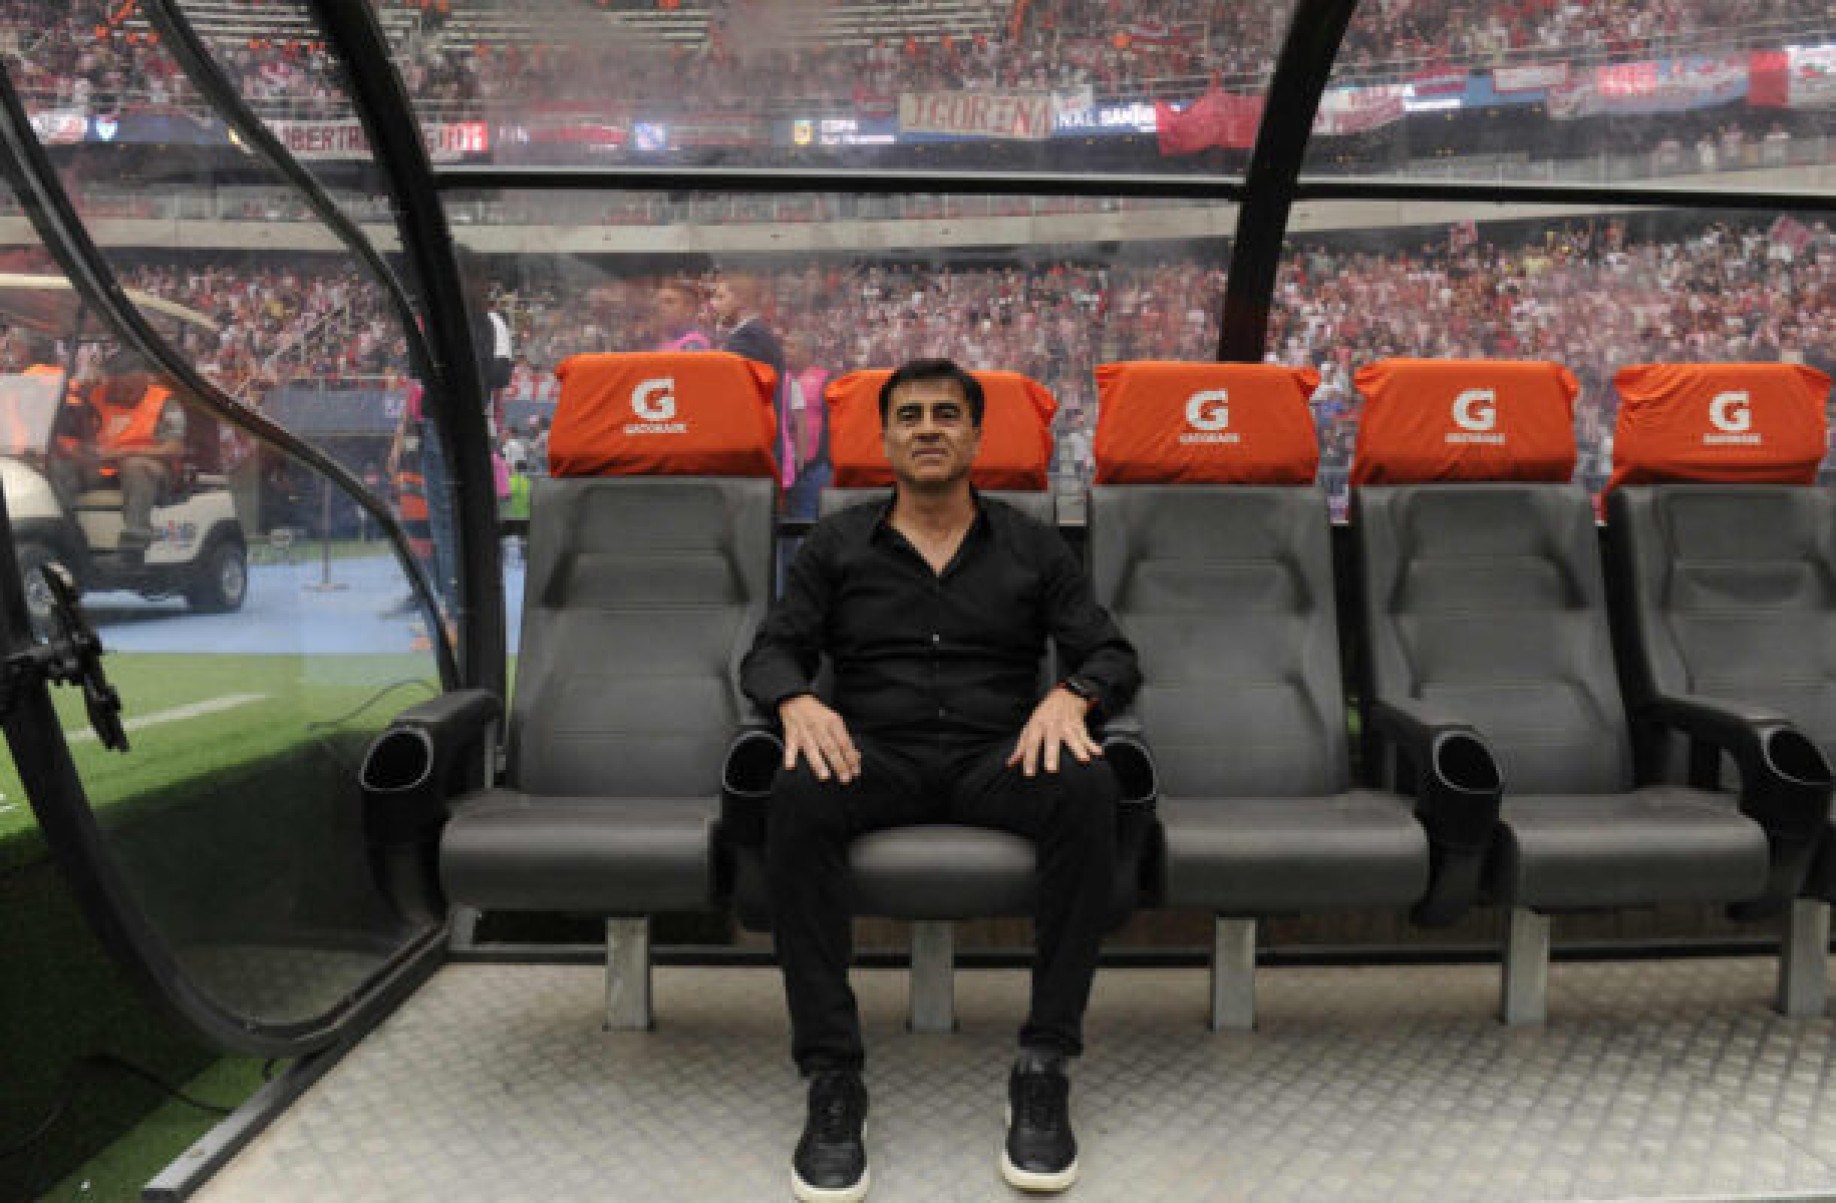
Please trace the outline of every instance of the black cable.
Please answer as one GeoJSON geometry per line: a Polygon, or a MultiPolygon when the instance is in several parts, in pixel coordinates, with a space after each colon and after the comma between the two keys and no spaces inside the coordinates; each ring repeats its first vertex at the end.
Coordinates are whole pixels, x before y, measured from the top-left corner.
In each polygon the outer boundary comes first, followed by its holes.
{"type": "Polygon", "coordinates": [[[47,1115],[27,1136],[11,1145],[0,1148],[0,1161],[9,1160],[32,1150],[48,1135],[70,1107],[84,1078],[95,1076],[85,1072],[103,1068],[113,1069],[137,1078],[155,1087],[169,1097],[208,1114],[228,1116],[234,1108],[196,1099],[148,1070],[113,1054],[101,1053],[84,1055],[71,1064],[66,1070],[57,1095],[47,1115]]]}
{"type": "Polygon", "coordinates": [[[434,684],[424,679],[402,679],[385,686],[349,712],[334,718],[306,723],[305,729],[310,731],[339,726],[362,714],[384,697],[397,690],[408,687],[420,688],[430,696],[437,696],[440,691],[434,684]]]}

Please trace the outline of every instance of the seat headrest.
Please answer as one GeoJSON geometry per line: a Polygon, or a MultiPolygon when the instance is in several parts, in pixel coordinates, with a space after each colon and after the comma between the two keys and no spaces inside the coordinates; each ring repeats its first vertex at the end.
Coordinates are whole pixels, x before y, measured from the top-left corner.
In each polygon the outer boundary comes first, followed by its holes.
{"type": "MultiPolygon", "coordinates": [[[[1046,387],[1020,374],[1006,371],[978,371],[970,373],[984,386],[985,405],[980,446],[971,470],[972,483],[982,490],[1043,490],[1048,486],[1053,444],[1051,425],[1058,404],[1046,387]]],[[[884,487],[893,484],[890,464],[885,455],[878,401],[880,388],[891,373],[887,368],[851,372],[830,382],[824,390],[828,411],[833,480],[835,487],[884,487]]]]}
{"type": "Polygon", "coordinates": [[[777,375],[770,367],[725,352],[584,353],[564,359],[554,370],[561,386],[549,442],[550,470],[553,476],[661,475],[777,477],[774,452],[777,425],[772,401],[777,375]]]}
{"type": "Polygon", "coordinates": [[[1186,483],[1304,485],[1314,482],[1320,452],[1309,401],[1320,380],[1314,369],[1264,364],[1137,361],[1096,366],[1100,410],[1094,445],[1096,484],[1186,483]]]}
{"type": "Polygon", "coordinates": [[[1805,365],[1777,363],[1715,363],[1711,364],[1643,364],[1624,367],[1614,376],[1619,402],[1613,449],[1614,470],[1607,487],[1677,481],[1812,484],[1826,451],[1826,402],[1832,382],[1827,374],[1805,365]]]}
{"type": "Polygon", "coordinates": [[[1355,385],[1365,399],[1350,475],[1352,485],[1469,481],[1569,481],[1577,459],[1572,409],[1580,388],[1573,374],[1561,365],[1543,361],[1440,360],[1392,358],[1363,367],[1355,375],[1355,385]]]}

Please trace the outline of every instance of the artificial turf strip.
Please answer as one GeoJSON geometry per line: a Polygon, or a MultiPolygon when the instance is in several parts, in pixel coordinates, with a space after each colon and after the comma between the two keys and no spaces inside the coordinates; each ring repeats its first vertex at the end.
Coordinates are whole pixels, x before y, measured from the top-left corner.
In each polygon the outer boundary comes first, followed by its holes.
{"type": "Polygon", "coordinates": [[[182,1081],[219,1056],[184,1026],[151,1007],[95,939],[55,867],[42,860],[0,872],[0,915],[5,915],[4,970],[0,977],[0,1143],[9,1147],[24,1140],[49,1114],[71,1072],[84,1074],[69,1108],[30,1149],[0,1161],[0,1200],[31,1199],[113,1140],[155,1105],[155,1092],[133,1080],[123,1081],[108,1071],[74,1070],[79,1058],[98,1053],[119,1056],[170,1081],[182,1081]]]}
{"type": "MultiPolygon", "coordinates": [[[[138,1198],[142,1188],[222,1118],[169,1097],[124,1135],[40,1196],[41,1203],[127,1203],[138,1198]]],[[[200,1101],[233,1109],[262,1087],[264,1061],[252,1058],[225,1058],[180,1085],[184,1093],[200,1101]]],[[[158,1095],[157,1089],[121,1073],[97,1089],[129,1090],[158,1095]]]]}

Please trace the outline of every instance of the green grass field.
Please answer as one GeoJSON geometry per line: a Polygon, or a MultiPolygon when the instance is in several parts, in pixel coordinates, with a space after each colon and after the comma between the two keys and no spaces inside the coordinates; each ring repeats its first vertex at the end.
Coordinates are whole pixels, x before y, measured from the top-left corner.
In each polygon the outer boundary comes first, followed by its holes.
{"type": "MultiPolygon", "coordinates": [[[[80,694],[70,688],[51,691],[77,767],[116,859],[163,930],[184,932],[215,921],[257,934],[287,920],[363,926],[348,911],[361,897],[361,833],[350,828],[357,763],[367,742],[395,713],[438,690],[430,656],[213,656],[110,653],[105,664],[124,701],[133,747],[127,755],[105,751],[89,733],[80,694]]],[[[0,1139],[15,1139],[39,1121],[78,1056],[111,1051],[175,1081],[185,1080],[215,1058],[188,1030],[147,1006],[95,941],[51,865],[10,755],[0,759],[0,905],[9,925],[6,973],[0,975],[0,1028],[31,1037],[7,1045],[6,1090],[0,1092],[0,1139]]],[[[161,1105],[158,1090],[130,1078],[105,1074],[86,1084],[66,1115],[31,1154],[0,1166],[0,1198],[132,1199],[140,1185],[207,1128],[214,1118],[174,1102],[161,1105]],[[145,1115],[143,1125],[119,1145],[112,1142],[145,1115]]],[[[233,1060],[203,1074],[192,1093],[232,1105],[258,1086],[259,1068],[233,1060]]]]}
{"type": "MultiPolygon", "coordinates": [[[[109,654],[104,665],[121,696],[126,720],[164,720],[130,731],[130,753],[107,752],[90,736],[80,694],[70,688],[52,691],[75,762],[92,804],[101,810],[245,763],[267,759],[290,747],[313,742],[347,745],[353,737],[379,730],[395,712],[438,691],[431,661],[426,655],[364,656],[206,656],[163,654],[109,654]]],[[[11,757],[0,763],[0,865],[31,850],[21,846],[9,857],[8,846],[35,843],[35,825],[11,757]]]]}

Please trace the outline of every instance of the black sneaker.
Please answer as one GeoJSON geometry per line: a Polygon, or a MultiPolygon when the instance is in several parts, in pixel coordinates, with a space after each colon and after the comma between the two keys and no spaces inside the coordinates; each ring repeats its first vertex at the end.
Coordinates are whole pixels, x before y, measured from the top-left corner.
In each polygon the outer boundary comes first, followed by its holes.
{"type": "Polygon", "coordinates": [[[805,1203],[855,1203],[865,1197],[870,1183],[864,1141],[868,1094],[858,1073],[846,1070],[817,1072],[810,1079],[806,1125],[794,1154],[792,1182],[794,1196],[805,1203]]]}
{"type": "Polygon", "coordinates": [[[1070,1086],[1062,1058],[1023,1052],[1015,1064],[1009,1079],[1008,1130],[1001,1160],[1001,1174],[1009,1185],[1024,1191],[1059,1192],[1074,1184],[1078,1173],[1076,1141],[1071,1127],[1068,1103],[1070,1086]]]}

